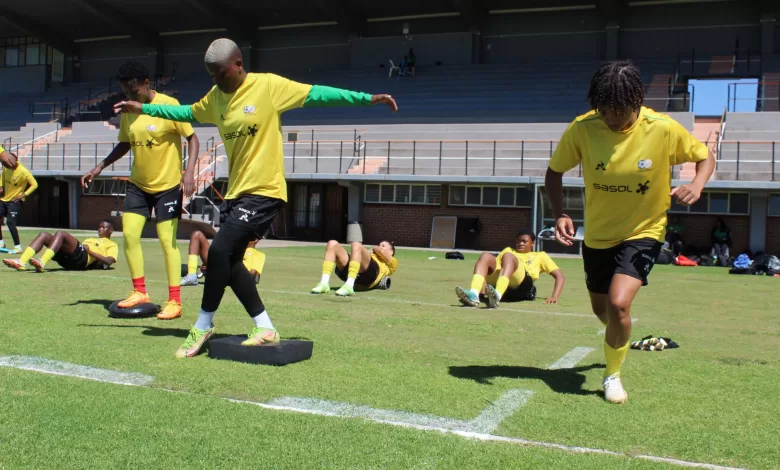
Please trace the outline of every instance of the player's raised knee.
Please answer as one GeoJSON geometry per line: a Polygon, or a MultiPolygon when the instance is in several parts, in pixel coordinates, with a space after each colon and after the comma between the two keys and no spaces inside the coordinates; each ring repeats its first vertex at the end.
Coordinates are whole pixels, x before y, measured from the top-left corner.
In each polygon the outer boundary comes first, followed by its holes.
{"type": "Polygon", "coordinates": [[[329,240],[327,243],[327,248],[331,249],[336,247],[341,245],[340,244],[337,240],[329,240]]]}
{"type": "Polygon", "coordinates": [[[360,242],[352,242],[351,245],[351,247],[353,251],[357,249],[361,249],[363,246],[364,245],[360,242]]]}

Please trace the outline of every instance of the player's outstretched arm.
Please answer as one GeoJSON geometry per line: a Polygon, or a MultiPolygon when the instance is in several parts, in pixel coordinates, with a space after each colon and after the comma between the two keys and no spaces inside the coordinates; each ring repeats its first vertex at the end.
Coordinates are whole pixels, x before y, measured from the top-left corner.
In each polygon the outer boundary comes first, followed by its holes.
{"type": "Polygon", "coordinates": [[[114,113],[142,114],[174,121],[192,123],[198,122],[195,118],[193,114],[191,105],[172,105],[144,104],[134,101],[121,101],[114,105],[114,113]]]}
{"type": "Polygon", "coordinates": [[[313,85],[304,103],[304,107],[330,107],[363,106],[385,104],[390,107],[393,112],[397,111],[398,107],[396,102],[390,94],[378,94],[374,95],[331,87],[318,85],[313,85]]]}
{"type": "Polygon", "coordinates": [[[562,292],[565,282],[565,278],[561,270],[557,269],[549,274],[554,278],[554,286],[552,295],[544,301],[547,304],[557,304],[559,298],[562,292]]]}

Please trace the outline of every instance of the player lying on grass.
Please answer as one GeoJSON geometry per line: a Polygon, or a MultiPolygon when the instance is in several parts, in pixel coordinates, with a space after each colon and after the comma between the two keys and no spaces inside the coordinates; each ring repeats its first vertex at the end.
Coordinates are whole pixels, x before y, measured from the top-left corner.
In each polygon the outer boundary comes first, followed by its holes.
{"type": "Polygon", "coordinates": [[[585,219],[582,251],[586,283],[593,312],[606,327],[604,347],[606,362],[603,384],[606,401],[619,404],[628,401],[621,380],[620,369],[629,348],[632,303],[640,288],[644,285],[661,249],[672,196],[682,205],[689,206],[697,201],[715,166],[713,154],[681,125],[668,116],[643,107],[644,89],[638,69],[626,60],[604,64],[593,76],[588,97],[592,110],[574,120],[563,134],[547,170],[545,187],[555,220],[555,237],[563,245],[572,246],[576,232],[572,219],[562,211],[562,178],[564,173],[581,165],[585,189],[585,219]],[[671,189],[670,166],[695,161],[696,173],[693,182],[671,189]]]}
{"type": "Polygon", "coordinates": [[[529,230],[523,230],[517,234],[514,248],[508,246],[497,257],[490,253],[482,253],[476,263],[470,289],[466,290],[456,286],[456,293],[461,303],[466,306],[479,307],[481,294],[485,296],[488,308],[496,308],[501,300],[510,301],[535,300],[536,290],[534,283],[542,272],[550,274],[555,281],[552,295],[545,300],[546,304],[556,304],[564,286],[565,279],[561,270],[545,252],[532,252],[536,236],[529,230]]]}
{"type": "Polygon", "coordinates": [[[65,231],[58,231],[53,234],[41,232],[24,251],[20,259],[3,259],[5,265],[23,272],[28,262],[34,267],[37,272],[44,272],[46,265],[53,260],[66,270],[84,270],[92,268],[105,268],[117,262],[118,247],[116,243],[110,239],[113,232],[113,224],[108,221],[103,221],[98,225],[98,238],[89,238],[81,242],[65,231]],[[32,257],[45,248],[39,260],[32,257]]]}
{"type": "Polygon", "coordinates": [[[351,243],[351,255],[337,240],[330,240],[326,247],[322,269],[322,276],[320,282],[310,291],[314,294],[323,294],[330,291],[330,275],[335,271],[337,276],[346,283],[334,293],[338,296],[354,296],[355,290],[364,291],[378,287],[383,281],[394,273],[398,265],[398,261],[394,258],[395,248],[391,242],[383,241],[369,252],[360,242],[351,243]]]}
{"type": "MultiPolygon", "coordinates": [[[[185,275],[181,282],[181,286],[197,286],[199,277],[206,272],[209,247],[209,242],[205,235],[200,231],[195,230],[191,235],[189,245],[189,252],[186,277],[185,275]],[[199,274],[197,265],[199,258],[202,264],[199,274]]],[[[255,284],[259,283],[265,262],[265,254],[255,249],[255,247],[259,240],[255,239],[249,241],[248,245],[243,258],[243,264],[255,280],[255,284]]]]}
{"type": "Polygon", "coordinates": [[[213,320],[227,287],[231,288],[252,319],[253,328],[243,346],[255,346],[280,343],[280,338],[252,279],[242,262],[243,254],[249,240],[260,238],[268,230],[287,198],[287,184],[285,179],[281,115],[289,110],[304,107],[364,106],[383,104],[396,111],[398,106],[389,94],[373,95],[328,87],[298,83],[273,74],[249,73],[244,66],[241,49],[231,39],[221,38],[212,42],[205,54],[205,66],[215,85],[201,100],[194,104],[179,106],[123,101],[114,106],[116,111],[153,116],[180,122],[196,122],[216,125],[223,140],[228,160],[229,181],[220,215],[221,226],[209,249],[209,273],[206,278],[199,316],[188,337],[176,353],[179,358],[193,357],[214,333],[213,320]]]}

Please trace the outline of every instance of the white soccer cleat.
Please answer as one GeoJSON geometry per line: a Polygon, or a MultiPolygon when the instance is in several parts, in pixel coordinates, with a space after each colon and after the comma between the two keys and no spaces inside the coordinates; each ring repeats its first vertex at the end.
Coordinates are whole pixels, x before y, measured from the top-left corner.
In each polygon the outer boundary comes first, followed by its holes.
{"type": "Polygon", "coordinates": [[[182,278],[180,284],[182,286],[197,286],[199,285],[199,281],[196,274],[191,274],[182,278]]]}
{"type": "Polygon", "coordinates": [[[627,402],[627,393],[623,387],[620,377],[616,374],[614,374],[604,379],[602,385],[604,389],[604,397],[606,401],[616,404],[623,404],[627,402]]]}

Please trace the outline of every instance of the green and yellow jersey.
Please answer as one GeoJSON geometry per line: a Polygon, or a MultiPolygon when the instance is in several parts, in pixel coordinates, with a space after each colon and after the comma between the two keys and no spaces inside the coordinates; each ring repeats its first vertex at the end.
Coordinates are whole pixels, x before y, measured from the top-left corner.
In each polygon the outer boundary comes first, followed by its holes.
{"type": "MultiPolygon", "coordinates": [[[[110,257],[118,261],[118,245],[113,241],[107,238],[88,238],[82,242],[82,245],[89,248],[89,250],[105,257],[110,257]]],[[[90,265],[98,261],[90,255],[88,255],[88,260],[87,264],[90,265]]]]}
{"type": "Polygon", "coordinates": [[[38,184],[30,171],[19,162],[14,170],[12,170],[3,166],[0,175],[0,181],[3,191],[0,195],[0,201],[5,202],[10,202],[20,196],[26,197],[32,194],[37,188],[38,184]]]}
{"type": "MultiPolygon", "coordinates": [[[[134,158],[129,181],[145,192],[152,194],[166,191],[179,185],[182,177],[182,137],[187,138],[194,134],[191,124],[171,121],[146,115],[139,115],[122,112],[118,140],[130,144],[133,151],[134,158]]],[[[180,105],[175,98],[156,92],[151,104],[164,105],[180,105]]]]}
{"type": "Polygon", "coordinates": [[[637,121],[629,128],[620,132],[611,131],[595,111],[577,117],[565,131],[549,164],[553,171],[563,173],[581,164],[585,188],[585,244],[589,247],[599,249],[609,248],[627,240],[646,238],[664,241],[667,213],[670,206],[671,177],[670,166],[689,162],[701,162],[708,157],[708,148],[695,138],[681,125],[668,116],[642,106],[637,121]]]}

